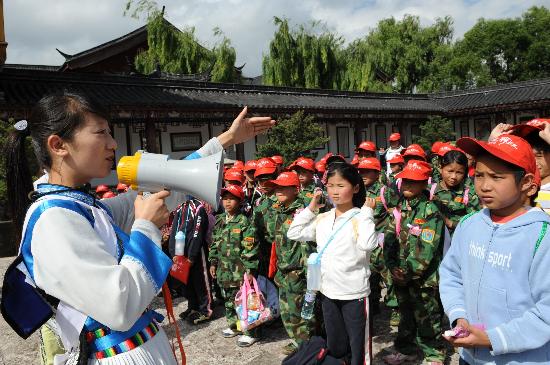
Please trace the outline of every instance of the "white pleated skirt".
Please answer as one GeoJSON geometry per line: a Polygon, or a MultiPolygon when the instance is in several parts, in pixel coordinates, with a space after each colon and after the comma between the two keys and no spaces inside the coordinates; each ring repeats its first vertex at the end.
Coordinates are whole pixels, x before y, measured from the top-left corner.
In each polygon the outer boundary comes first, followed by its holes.
{"type": "Polygon", "coordinates": [[[88,365],[177,365],[167,336],[163,329],[159,327],[159,332],[156,333],[155,336],[142,345],[130,351],[111,357],[103,359],[92,359],[88,361],[88,365]]]}

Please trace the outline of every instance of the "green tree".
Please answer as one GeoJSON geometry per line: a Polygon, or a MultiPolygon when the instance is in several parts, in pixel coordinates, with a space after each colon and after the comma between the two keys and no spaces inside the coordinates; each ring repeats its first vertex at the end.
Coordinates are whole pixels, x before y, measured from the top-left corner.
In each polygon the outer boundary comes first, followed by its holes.
{"type": "Polygon", "coordinates": [[[439,141],[447,141],[454,140],[455,136],[454,125],[452,121],[446,118],[439,116],[430,116],[427,120],[420,125],[420,135],[412,135],[413,142],[421,145],[425,150],[429,150],[434,142],[439,141]]]}
{"type": "Polygon", "coordinates": [[[318,146],[328,142],[329,138],[322,137],[322,128],[316,123],[312,115],[305,115],[304,111],[299,111],[286,119],[280,120],[275,126],[271,128],[268,134],[266,143],[258,146],[257,158],[276,155],[282,155],[284,160],[288,162],[293,161],[300,156],[306,156],[313,157],[315,153],[310,152],[318,146]]]}
{"type": "Polygon", "coordinates": [[[290,28],[288,19],[274,17],[274,22],[278,27],[270,43],[268,55],[264,55],[262,64],[263,72],[263,81],[266,85],[334,89],[338,88],[339,84],[340,68],[339,54],[344,40],[336,34],[328,31],[320,22],[314,22],[309,26],[300,25],[295,31],[290,28]]]}

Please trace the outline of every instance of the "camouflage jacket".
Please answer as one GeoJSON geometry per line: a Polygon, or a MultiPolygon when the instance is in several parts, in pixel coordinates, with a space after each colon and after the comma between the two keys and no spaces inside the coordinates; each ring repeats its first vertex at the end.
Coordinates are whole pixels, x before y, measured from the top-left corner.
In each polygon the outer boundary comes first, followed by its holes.
{"type": "Polygon", "coordinates": [[[277,201],[274,195],[268,196],[263,194],[257,201],[253,209],[251,218],[250,219],[250,223],[244,234],[244,240],[253,240],[258,246],[258,273],[262,275],[267,276],[269,264],[271,245],[272,240],[267,235],[265,219],[272,207],[277,201]]]}
{"type": "Polygon", "coordinates": [[[450,190],[445,189],[440,182],[437,186],[432,200],[436,204],[442,215],[452,221],[452,227],[449,228],[449,233],[453,233],[461,218],[469,213],[477,211],[481,209],[479,198],[473,189],[469,186],[463,183],[456,189],[450,190]],[[465,193],[468,193],[468,198],[465,202],[465,193]]]}
{"type": "Polygon", "coordinates": [[[439,156],[435,155],[437,156],[432,157],[431,161],[432,169],[433,169],[432,176],[432,182],[435,183],[439,183],[441,180],[441,167],[440,160],[439,156]]]}
{"type": "Polygon", "coordinates": [[[413,281],[422,287],[438,287],[438,268],[442,258],[444,235],[443,237],[444,221],[436,205],[428,199],[427,195],[423,194],[411,200],[404,199],[397,208],[401,213],[400,231],[398,236],[396,226],[396,219],[391,219],[386,229],[383,248],[385,265],[390,271],[396,268],[402,269],[408,282],[413,281]]]}
{"type": "Polygon", "coordinates": [[[238,287],[242,281],[244,273],[247,272],[254,274],[258,266],[258,248],[253,237],[245,237],[244,234],[250,224],[248,219],[245,215],[240,213],[228,220],[227,213],[223,213],[217,216],[216,222],[213,233],[213,241],[210,251],[210,258],[211,264],[217,268],[216,273],[218,283],[223,287],[238,287]]]}
{"type": "MultiPolygon", "coordinates": [[[[370,186],[366,188],[366,198],[372,198],[376,200],[376,205],[374,211],[374,221],[376,225],[376,231],[382,231],[386,220],[388,216],[388,212],[384,206],[381,195],[382,188],[384,185],[377,181],[370,186]]],[[[390,195],[391,193],[387,187],[384,190],[384,198],[387,204],[388,199],[390,199],[390,195]]]]}
{"type": "Polygon", "coordinates": [[[310,203],[313,197],[314,191],[316,188],[314,181],[307,186],[302,189],[299,194],[299,198],[303,201],[304,207],[308,206],[310,203]]]}
{"type": "Polygon", "coordinates": [[[297,270],[303,270],[306,266],[307,258],[310,253],[314,251],[314,244],[310,242],[309,243],[296,241],[288,239],[287,232],[293,220],[294,216],[304,209],[304,202],[299,198],[287,207],[277,202],[273,204],[272,208],[266,216],[265,219],[267,234],[271,241],[275,243],[277,258],[277,265],[278,271],[282,274],[297,270]]]}

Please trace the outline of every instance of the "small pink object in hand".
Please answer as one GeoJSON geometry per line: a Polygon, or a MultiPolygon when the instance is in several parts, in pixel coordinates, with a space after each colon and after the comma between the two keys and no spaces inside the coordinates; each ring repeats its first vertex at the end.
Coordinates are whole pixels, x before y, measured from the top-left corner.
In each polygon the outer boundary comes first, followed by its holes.
{"type": "Polygon", "coordinates": [[[407,226],[409,229],[409,233],[415,236],[420,236],[421,232],[422,234],[422,230],[419,226],[415,226],[408,224],[407,224],[407,226]]]}
{"type": "Polygon", "coordinates": [[[463,338],[469,336],[470,332],[466,329],[460,326],[457,326],[452,329],[444,332],[444,336],[446,337],[463,338]]]}

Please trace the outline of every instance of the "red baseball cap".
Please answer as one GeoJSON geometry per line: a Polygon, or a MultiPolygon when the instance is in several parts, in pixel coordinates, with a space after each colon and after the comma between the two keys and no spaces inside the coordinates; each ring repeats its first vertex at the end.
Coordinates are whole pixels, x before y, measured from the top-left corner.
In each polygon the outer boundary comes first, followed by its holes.
{"type": "Polygon", "coordinates": [[[95,193],[104,192],[108,192],[110,190],[108,186],[104,184],[101,184],[97,186],[95,191],[97,192],[95,193]]]}
{"type": "Polygon", "coordinates": [[[282,156],[278,155],[273,155],[275,156],[271,156],[271,158],[275,163],[279,165],[283,165],[284,164],[284,160],[282,156]]]}
{"type": "Polygon", "coordinates": [[[277,164],[271,158],[267,157],[268,158],[262,158],[258,160],[257,159],[256,169],[254,175],[255,178],[261,175],[272,174],[276,172],[277,168],[277,164]]]}
{"type": "Polygon", "coordinates": [[[515,135],[504,134],[488,142],[477,140],[473,138],[467,137],[460,138],[457,142],[457,146],[472,156],[477,157],[480,153],[487,152],[495,157],[519,167],[527,172],[536,175],[538,172],[536,165],[535,158],[529,143],[522,138],[515,135]]]}
{"type": "Polygon", "coordinates": [[[128,186],[127,185],[122,183],[118,183],[116,187],[116,190],[120,192],[124,192],[128,190],[128,186]]]}
{"type": "Polygon", "coordinates": [[[221,189],[221,195],[223,195],[226,191],[240,200],[244,200],[244,192],[242,187],[240,186],[231,184],[221,189]]]}
{"type": "Polygon", "coordinates": [[[432,153],[436,154],[438,153],[440,148],[444,145],[445,145],[445,143],[441,141],[437,141],[432,144],[431,151],[432,153]]]}
{"type": "Polygon", "coordinates": [[[315,164],[315,168],[318,172],[322,173],[326,172],[326,162],[322,160],[315,164]]]}
{"type": "Polygon", "coordinates": [[[237,181],[241,183],[245,182],[245,178],[241,170],[233,168],[231,168],[226,171],[224,175],[224,180],[237,181]]]}
{"type": "Polygon", "coordinates": [[[371,141],[363,141],[356,149],[356,151],[361,150],[369,151],[371,152],[375,152],[377,151],[375,143],[371,141]]]}
{"type": "Polygon", "coordinates": [[[356,167],[360,170],[368,169],[371,170],[381,171],[381,166],[380,161],[376,158],[370,157],[372,158],[365,158],[360,161],[358,166],[356,167]]]}
{"type": "Polygon", "coordinates": [[[450,144],[446,143],[444,144],[442,144],[436,153],[440,156],[442,157],[448,152],[454,150],[458,150],[458,149],[450,144]]]}
{"type": "Polygon", "coordinates": [[[400,133],[392,133],[389,137],[389,141],[391,142],[398,141],[402,138],[401,137],[400,133]]]}
{"type": "Polygon", "coordinates": [[[255,160],[248,160],[250,161],[246,161],[246,162],[243,169],[245,172],[252,171],[256,170],[257,166],[257,161],[255,160]]]}
{"type": "Polygon", "coordinates": [[[394,156],[394,157],[387,161],[388,163],[393,164],[405,164],[403,156],[400,154],[398,154],[394,156]]]}
{"type": "Polygon", "coordinates": [[[426,154],[422,147],[420,145],[416,144],[411,144],[404,150],[403,155],[404,156],[415,156],[420,157],[425,160],[426,160],[426,154]]]}
{"type": "Polygon", "coordinates": [[[359,157],[356,153],[350,163],[352,165],[357,167],[357,166],[359,163],[359,157]]]}
{"type": "Polygon", "coordinates": [[[296,172],[292,171],[285,171],[278,175],[276,179],[274,180],[270,180],[269,183],[274,185],[286,187],[287,186],[291,186],[300,187],[300,183],[299,178],[296,172]]]}
{"type": "Polygon", "coordinates": [[[106,199],[116,197],[116,194],[115,193],[111,191],[109,191],[105,192],[102,196],[102,199],[106,199]]]}
{"type": "Polygon", "coordinates": [[[412,160],[407,163],[402,171],[396,175],[396,178],[400,178],[405,179],[419,181],[429,180],[431,176],[432,171],[431,167],[427,162],[423,161],[416,160],[412,160]]]}
{"type": "Polygon", "coordinates": [[[238,160],[236,160],[233,164],[232,169],[237,169],[242,171],[244,167],[244,163],[242,161],[238,160]]]}
{"type": "Polygon", "coordinates": [[[292,169],[299,167],[312,172],[315,172],[315,163],[312,159],[304,157],[300,157],[290,165],[289,168],[292,169]]]}
{"type": "Polygon", "coordinates": [[[531,120],[526,123],[513,126],[508,132],[510,134],[516,135],[524,138],[528,135],[532,133],[537,132],[537,133],[545,128],[545,125],[550,123],[550,119],[537,118],[531,120]]]}

